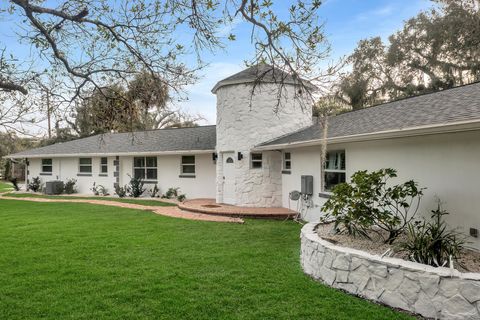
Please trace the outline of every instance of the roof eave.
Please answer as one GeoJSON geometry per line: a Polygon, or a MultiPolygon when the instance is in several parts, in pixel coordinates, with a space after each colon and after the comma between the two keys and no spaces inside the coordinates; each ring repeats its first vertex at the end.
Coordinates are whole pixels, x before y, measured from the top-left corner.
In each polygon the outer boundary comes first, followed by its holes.
{"type": "Polygon", "coordinates": [[[27,158],[31,159],[40,158],[60,158],[83,157],[97,157],[120,156],[153,156],[189,154],[204,154],[211,153],[215,152],[215,149],[207,149],[203,150],[184,150],[164,151],[142,152],[132,152],[98,153],[83,153],[61,154],[13,154],[4,156],[3,158],[10,159],[22,159],[27,158]]]}
{"type": "MultiPolygon", "coordinates": [[[[229,80],[225,81],[224,80],[217,82],[217,84],[212,88],[211,92],[216,95],[217,90],[222,87],[227,86],[233,85],[246,84],[252,83],[255,81],[253,80],[229,80]]],[[[303,83],[297,82],[287,81],[289,82],[285,82],[285,84],[293,85],[295,86],[302,85],[306,87],[310,90],[313,91],[317,91],[319,87],[317,87],[308,81],[303,81],[303,83]]],[[[260,80],[260,83],[279,84],[282,82],[276,81],[260,80]]]]}
{"type": "Polygon", "coordinates": [[[333,144],[368,141],[375,140],[397,138],[435,134],[459,132],[465,131],[480,130],[480,119],[475,120],[461,121],[456,122],[405,128],[368,133],[345,136],[334,137],[325,139],[316,139],[279,144],[274,144],[261,146],[261,145],[255,147],[252,151],[263,151],[304,147],[321,145],[326,139],[327,144],[333,144]]]}

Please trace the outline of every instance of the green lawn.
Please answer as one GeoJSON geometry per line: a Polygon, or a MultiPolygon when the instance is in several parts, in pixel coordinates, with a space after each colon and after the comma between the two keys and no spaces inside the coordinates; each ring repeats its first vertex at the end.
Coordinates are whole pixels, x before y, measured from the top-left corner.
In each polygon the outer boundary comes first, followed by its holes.
{"type": "Polygon", "coordinates": [[[303,274],[299,264],[299,225],[293,222],[247,220],[244,225],[191,221],[164,217],[143,211],[86,204],[33,203],[0,198],[0,319],[231,319],[409,319],[406,315],[323,286],[303,274]]]}
{"type": "Polygon", "coordinates": [[[116,198],[97,196],[88,197],[72,196],[52,196],[36,194],[20,193],[10,193],[3,196],[9,197],[24,198],[28,197],[35,198],[60,199],[86,199],[101,200],[121,202],[134,204],[138,204],[148,206],[175,206],[175,204],[154,200],[132,199],[120,198],[116,198]]]}
{"type": "Polygon", "coordinates": [[[13,189],[13,187],[11,183],[4,181],[0,181],[0,192],[5,192],[14,190],[13,189]]]}

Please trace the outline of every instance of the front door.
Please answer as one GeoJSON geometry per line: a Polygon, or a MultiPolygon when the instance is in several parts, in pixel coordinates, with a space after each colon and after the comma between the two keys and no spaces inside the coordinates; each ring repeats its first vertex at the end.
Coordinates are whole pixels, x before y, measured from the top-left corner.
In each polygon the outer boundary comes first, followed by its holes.
{"type": "Polygon", "coordinates": [[[223,164],[223,202],[227,204],[235,204],[235,155],[232,151],[232,153],[223,153],[223,159],[224,163],[223,164]]]}

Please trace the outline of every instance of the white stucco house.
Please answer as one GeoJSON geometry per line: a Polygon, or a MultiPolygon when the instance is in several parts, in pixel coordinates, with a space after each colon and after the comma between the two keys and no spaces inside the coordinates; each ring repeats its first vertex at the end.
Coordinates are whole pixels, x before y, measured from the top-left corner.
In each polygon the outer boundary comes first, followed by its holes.
{"type": "Polygon", "coordinates": [[[144,178],[148,186],[157,185],[163,193],[170,187],[178,187],[190,198],[215,198],[217,202],[245,206],[270,207],[288,207],[301,210],[304,220],[315,221],[321,216],[320,209],[333,185],[347,180],[355,171],[393,168],[398,170],[398,182],[413,179],[426,189],[420,212],[427,214],[435,208],[437,196],[443,201],[445,209],[451,212],[448,223],[465,231],[472,246],[480,249],[480,240],[473,235],[480,225],[480,83],[473,84],[376,106],[331,117],[328,122],[327,165],[324,171],[326,183],[322,186],[320,150],[323,136],[322,125],[312,119],[311,105],[305,91],[315,89],[305,81],[302,87],[297,79],[264,65],[247,69],[217,83],[212,91],[217,97],[217,126],[209,126],[102,135],[53,145],[13,154],[10,158],[27,159],[27,179],[38,176],[44,181],[77,178],[80,193],[89,193],[93,183],[102,184],[112,192],[115,184],[124,185],[129,182],[129,175],[144,178]],[[312,187],[300,202],[289,199],[289,192],[301,189],[301,176],[311,176],[312,187]],[[277,95],[280,77],[284,83],[281,96],[277,95]]]}

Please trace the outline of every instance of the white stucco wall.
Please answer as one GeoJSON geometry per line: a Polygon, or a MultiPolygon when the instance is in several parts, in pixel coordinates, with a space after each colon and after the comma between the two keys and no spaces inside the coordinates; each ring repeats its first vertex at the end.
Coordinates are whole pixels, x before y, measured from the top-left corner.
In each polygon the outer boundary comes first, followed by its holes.
{"type": "MultiPolygon", "coordinates": [[[[158,186],[161,193],[165,193],[169,187],[179,187],[181,192],[187,195],[188,198],[215,198],[215,163],[213,162],[211,154],[195,155],[196,167],[196,173],[195,178],[180,178],[180,169],[181,155],[157,156],[157,162],[158,186]]],[[[92,176],[77,176],[78,172],[78,158],[53,158],[53,171],[51,175],[41,175],[41,159],[30,159],[28,168],[29,172],[28,178],[39,176],[42,182],[57,180],[65,181],[70,178],[77,178],[77,189],[80,194],[92,194],[91,188],[95,182],[106,187],[110,194],[114,194],[114,184],[116,180],[114,176],[114,172],[115,168],[114,163],[115,157],[108,157],[108,177],[99,176],[100,170],[100,157],[94,157],[92,160],[92,176]]],[[[120,185],[123,186],[129,183],[130,179],[129,175],[133,176],[133,157],[120,157],[120,185]]],[[[154,187],[153,184],[146,184],[147,191],[154,187]]],[[[144,194],[148,197],[148,191],[144,194]]]]}
{"type": "Polygon", "coordinates": [[[41,159],[29,159],[28,173],[28,179],[39,176],[43,184],[44,182],[55,180],[60,180],[65,182],[67,180],[73,178],[77,180],[77,189],[80,194],[90,194],[92,193],[91,189],[94,183],[103,185],[111,192],[113,192],[113,184],[115,181],[113,174],[114,167],[113,165],[114,157],[108,157],[108,172],[106,177],[102,176],[99,176],[100,172],[100,157],[92,157],[92,176],[77,176],[79,172],[79,162],[78,158],[53,158],[52,161],[53,166],[51,175],[44,175],[41,171],[41,159]]]}
{"type": "Polygon", "coordinates": [[[222,87],[217,90],[217,152],[219,156],[217,163],[217,202],[223,202],[223,152],[235,152],[235,172],[236,198],[233,204],[248,206],[281,206],[281,178],[279,169],[281,165],[281,158],[279,153],[264,152],[263,156],[264,160],[262,169],[250,169],[250,151],[254,146],[266,141],[311,125],[312,120],[311,105],[307,97],[295,98],[295,90],[300,89],[292,85],[286,85],[279,106],[278,112],[276,112],[277,102],[278,84],[262,84],[257,87],[254,95],[252,97],[252,84],[239,84],[222,87]],[[239,151],[243,154],[243,160],[238,160],[236,156],[239,151]]]}
{"type": "MultiPolygon", "coordinates": [[[[179,187],[181,193],[186,194],[187,198],[215,198],[215,163],[213,162],[211,154],[196,154],[195,159],[196,173],[194,178],[180,178],[181,162],[181,155],[166,155],[157,157],[157,185],[161,193],[165,193],[170,187],[179,187]]],[[[128,184],[130,180],[129,175],[133,177],[133,157],[120,157],[120,186],[128,184]]],[[[154,184],[146,184],[147,191],[153,188],[154,184]]]]}
{"type": "MultiPolygon", "coordinates": [[[[419,212],[429,216],[431,210],[436,208],[436,197],[440,198],[443,203],[443,207],[451,213],[446,218],[451,227],[459,227],[463,232],[468,233],[471,227],[480,229],[480,195],[479,191],[480,175],[480,131],[466,132],[381,140],[334,145],[329,146],[330,150],[344,149],[346,153],[346,171],[347,179],[355,172],[359,170],[375,170],[388,167],[397,169],[398,177],[393,181],[398,183],[413,179],[418,182],[420,186],[426,187],[419,212]]],[[[293,190],[300,190],[300,175],[305,174],[314,175],[314,192],[313,199],[314,207],[308,211],[304,218],[309,221],[318,221],[321,214],[320,209],[325,200],[318,195],[320,191],[320,147],[315,147],[288,150],[292,153],[292,166],[291,175],[282,175],[282,183],[283,205],[289,207],[288,193],[293,190]]],[[[480,239],[469,237],[470,245],[480,249],[480,239]]],[[[296,208],[296,202],[291,202],[292,208],[296,208]]]]}

